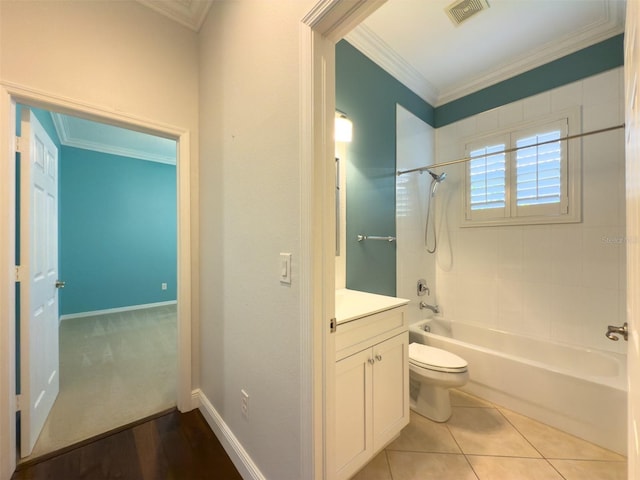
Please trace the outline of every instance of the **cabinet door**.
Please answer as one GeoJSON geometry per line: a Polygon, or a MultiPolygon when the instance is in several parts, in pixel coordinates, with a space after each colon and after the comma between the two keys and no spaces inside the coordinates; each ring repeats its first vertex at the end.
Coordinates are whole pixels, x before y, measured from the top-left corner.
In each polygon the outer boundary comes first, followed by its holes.
{"type": "Polygon", "coordinates": [[[336,409],[335,413],[336,425],[336,441],[335,448],[337,475],[338,480],[348,478],[367,462],[370,456],[373,437],[371,429],[372,407],[371,402],[372,396],[371,389],[372,353],[371,349],[367,349],[337,362],[335,374],[336,409]]]}
{"type": "Polygon", "coordinates": [[[403,427],[409,423],[409,383],[408,360],[408,333],[403,333],[373,347],[374,364],[373,373],[373,447],[375,451],[383,447],[397,435],[403,427]]]}

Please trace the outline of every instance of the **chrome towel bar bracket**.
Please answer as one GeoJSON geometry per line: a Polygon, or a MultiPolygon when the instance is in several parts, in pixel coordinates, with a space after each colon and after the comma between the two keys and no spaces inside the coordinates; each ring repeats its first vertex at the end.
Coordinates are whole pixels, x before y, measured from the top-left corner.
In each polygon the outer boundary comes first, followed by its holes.
{"type": "Polygon", "coordinates": [[[365,235],[359,234],[361,235],[357,235],[357,242],[361,242],[365,240],[378,240],[390,242],[394,242],[396,241],[396,237],[388,236],[375,236],[365,235]]]}

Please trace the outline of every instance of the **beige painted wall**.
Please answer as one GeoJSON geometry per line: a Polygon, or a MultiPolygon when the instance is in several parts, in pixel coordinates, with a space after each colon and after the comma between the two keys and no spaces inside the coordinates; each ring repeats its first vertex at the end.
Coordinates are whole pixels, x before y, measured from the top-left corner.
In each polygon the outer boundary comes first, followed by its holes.
{"type": "Polygon", "coordinates": [[[194,389],[198,385],[266,478],[299,478],[303,469],[301,447],[301,304],[299,259],[301,246],[301,191],[299,141],[299,37],[300,21],[315,3],[311,0],[282,0],[276,10],[269,1],[216,1],[199,35],[134,2],[92,1],[60,1],[0,2],[0,79],[55,96],[69,98],[108,110],[187,129],[191,132],[192,196],[194,355],[193,367],[194,389]],[[279,252],[293,253],[292,284],[286,287],[279,282],[279,252]],[[249,419],[241,417],[240,389],[250,394],[249,419]]]}
{"type": "MultiPolygon", "coordinates": [[[[85,2],[63,0],[59,1],[0,2],[0,42],[2,49],[0,60],[0,74],[2,81],[9,82],[57,97],[68,98],[91,106],[189,131],[191,135],[192,235],[192,270],[193,304],[197,306],[198,282],[198,187],[197,176],[198,154],[198,41],[196,33],[133,1],[116,2],[101,0],[85,2]]],[[[193,381],[197,386],[197,308],[193,313],[194,362],[193,381]]]]}
{"type": "Polygon", "coordinates": [[[280,1],[276,10],[270,1],[219,1],[215,3],[201,32],[201,93],[200,97],[201,165],[200,169],[202,262],[201,267],[201,389],[267,479],[300,479],[301,386],[300,345],[301,328],[300,279],[306,273],[299,270],[301,236],[300,227],[301,191],[299,149],[299,22],[314,4],[306,1],[280,1]],[[279,252],[293,253],[292,284],[284,287],[279,281],[279,252]],[[241,388],[250,395],[248,420],[242,417],[240,406],[241,388]]]}
{"type": "Polygon", "coordinates": [[[1,9],[2,75],[5,80],[118,111],[153,120],[187,128],[197,133],[197,69],[197,34],[133,1],[116,2],[101,0],[87,2],[57,1],[2,2],[1,9]]]}

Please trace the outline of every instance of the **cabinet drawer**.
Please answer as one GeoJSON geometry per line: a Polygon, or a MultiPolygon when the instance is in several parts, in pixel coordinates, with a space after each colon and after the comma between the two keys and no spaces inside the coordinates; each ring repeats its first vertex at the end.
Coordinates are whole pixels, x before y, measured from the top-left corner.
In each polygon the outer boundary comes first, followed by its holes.
{"type": "Polygon", "coordinates": [[[406,307],[403,306],[356,319],[350,322],[342,323],[337,326],[335,344],[336,356],[336,360],[339,360],[371,346],[371,345],[403,332],[408,329],[406,314],[406,307]]]}

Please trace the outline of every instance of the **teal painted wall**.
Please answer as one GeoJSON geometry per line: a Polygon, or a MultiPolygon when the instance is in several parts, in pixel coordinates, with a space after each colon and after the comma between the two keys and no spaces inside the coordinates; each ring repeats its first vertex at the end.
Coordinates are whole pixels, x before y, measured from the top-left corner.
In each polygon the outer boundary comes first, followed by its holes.
{"type": "Polygon", "coordinates": [[[620,34],[604,41],[531,70],[436,108],[435,115],[435,127],[441,127],[470,116],[577,81],[608,70],[622,66],[624,62],[624,35],[620,34]]]}
{"type": "Polygon", "coordinates": [[[438,128],[462,119],[623,65],[623,35],[619,35],[507,80],[436,108],[425,102],[344,40],[336,44],[336,108],[345,113],[354,122],[354,139],[348,148],[347,179],[347,214],[346,236],[347,244],[346,287],[352,289],[395,296],[396,272],[395,244],[383,242],[356,242],[357,234],[382,235],[395,235],[395,155],[396,103],[400,104],[430,125],[438,128]]]}
{"type": "Polygon", "coordinates": [[[61,315],[159,302],[176,300],[177,263],[176,196],[176,166],[157,163],[63,146],[60,167],[60,272],[67,284],[60,297],[61,315]],[[163,282],[169,284],[166,291],[160,290],[163,282]]]}
{"type": "Polygon", "coordinates": [[[396,286],[396,244],[387,242],[356,242],[357,234],[395,236],[395,209],[396,103],[401,105],[429,124],[434,125],[434,109],[427,103],[363,55],[346,41],[341,41],[336,46],[336,108],[346,114],[354,123],[353,142],[348,145],[346,172],[347,188],[347,219],[346,230],[347,288],[395,296],[396,286]]]}

